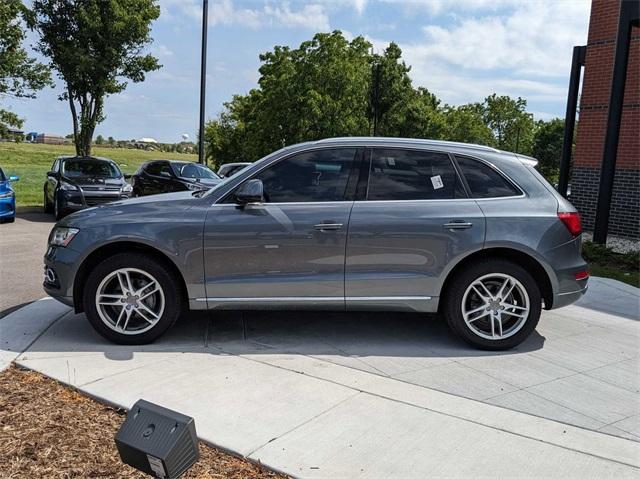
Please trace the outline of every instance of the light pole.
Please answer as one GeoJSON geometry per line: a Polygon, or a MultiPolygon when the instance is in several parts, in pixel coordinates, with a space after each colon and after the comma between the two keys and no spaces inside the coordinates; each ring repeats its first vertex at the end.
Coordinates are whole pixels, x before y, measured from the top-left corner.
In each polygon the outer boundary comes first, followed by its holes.
{"type": "Polygon", "coordinates": [[[206,76],[207,37],[208,21],[208,0],[203,0],[202,40],[201,53],[201,68],[200,91],[199,133],[198,161],[202,164],[205,162],[204,141],[205,104],[206,76]]]}

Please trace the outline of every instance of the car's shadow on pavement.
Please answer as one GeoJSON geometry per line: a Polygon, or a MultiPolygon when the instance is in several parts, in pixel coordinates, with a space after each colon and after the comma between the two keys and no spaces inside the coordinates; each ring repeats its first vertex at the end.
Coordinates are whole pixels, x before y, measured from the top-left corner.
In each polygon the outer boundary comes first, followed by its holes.
{"type": "MultiPolygon", "coordinates": [[[[439,359],[464,358],[483,356],[520,354],[543,348],[545,338],[535,331],[522,345],[508,351],[495,352],[478,350],[460,340],[451,333],[442,318],[436,315],[400,313],[280,312],[191,312],[185,315],[164,335],[152,344],[140,346],[125,346],[112,344],[97,334],[83,315],[68,314],[51,327],[49,331],[31,346],[29,352],[47,352],[53,356],[67,352],[103,352],[108,359],[120,361],[130,360],[137,352],[189,352],[206,354],[239,355],[283,355],[290,354],[328,358],[347,358],[357,366],[357,358],[412,358],[425,360],[419,365],[437,365],[439,359]]],[[[365,362],[357,368],[379,373],[375,364],[365,362]]]]}

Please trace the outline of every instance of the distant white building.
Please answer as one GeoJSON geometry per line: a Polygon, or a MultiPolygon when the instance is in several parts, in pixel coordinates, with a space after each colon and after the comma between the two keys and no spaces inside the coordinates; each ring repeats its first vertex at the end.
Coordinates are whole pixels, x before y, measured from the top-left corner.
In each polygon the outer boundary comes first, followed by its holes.
{"type": "Polygon", "coordinates": [[[136,139],[136,143],[151,144],[156,144],[158,143],[156,139],[148,137],[144,137],[137,140],[136,139]]]}

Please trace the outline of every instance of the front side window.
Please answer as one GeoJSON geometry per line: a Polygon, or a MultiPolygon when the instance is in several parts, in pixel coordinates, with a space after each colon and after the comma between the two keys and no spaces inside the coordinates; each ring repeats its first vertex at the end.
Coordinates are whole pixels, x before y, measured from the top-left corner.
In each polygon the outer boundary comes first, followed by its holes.
{"type": "Polygon", "coordinates": [[[272,203],[344,201],[349,176],[353,167],[356,150],[354,147],[347,149],[331,149],[302,153],[283,160],[257,174],[254,178],[260,179],[263,184],[265,201],[272,203]]]}
{"type": "Polygon", "coordinates": [[[456,156],[456,159],[461,171],[467,182],[471,195],[475,198],[492,198],[499,197],[516,196],[522,193],[497,171],[490,166],[480,161],[469,158],[456,156]]]}
{"type": "Polygon", "coordinates": [[[390,149],[377,149],[372,151],[367,200],[426,200],[464,198],[466,195],[448,154],[414,150],[390,149]]]}

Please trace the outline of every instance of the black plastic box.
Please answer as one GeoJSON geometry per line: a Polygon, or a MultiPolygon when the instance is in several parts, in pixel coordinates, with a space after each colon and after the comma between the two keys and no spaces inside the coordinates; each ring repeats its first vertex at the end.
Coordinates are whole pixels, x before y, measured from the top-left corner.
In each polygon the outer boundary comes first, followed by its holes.
{"type": "Polygon", "coordinates": [[[179,478],[199,457],[199,452],[194,419],[179,413],[154,404],[144,400],[139,400],[132,407],[115,438],[116,445],[123,462],[139,470],[158,478],[169,479],[179,478]]]}

